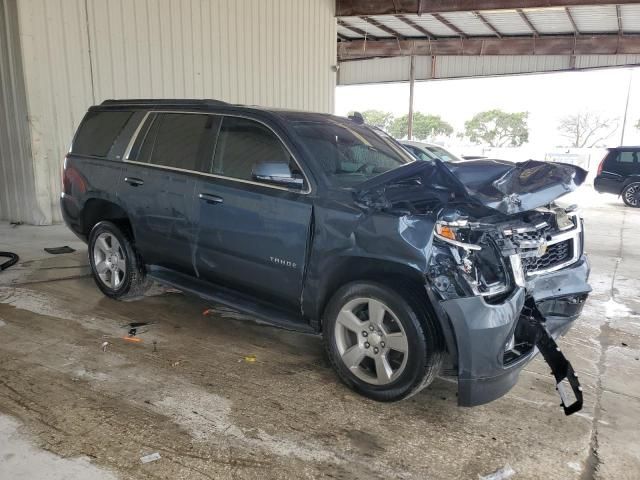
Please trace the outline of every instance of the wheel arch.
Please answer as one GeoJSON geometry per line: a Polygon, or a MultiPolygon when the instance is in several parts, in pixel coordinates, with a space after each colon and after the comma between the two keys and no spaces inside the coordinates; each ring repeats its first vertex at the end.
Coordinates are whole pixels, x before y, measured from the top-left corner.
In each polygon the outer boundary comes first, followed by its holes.
{"type": "Polygon", "coordinates": [[[91,231],[96,224],[102,221],[110,221],[126,231],[133,236],[133,230],[131,222],[127,213],[120,205],[112,201],[99,198],[90,198],[85,203],[82,210],[81,223],[82,233],[88,237],[91,231]]]}

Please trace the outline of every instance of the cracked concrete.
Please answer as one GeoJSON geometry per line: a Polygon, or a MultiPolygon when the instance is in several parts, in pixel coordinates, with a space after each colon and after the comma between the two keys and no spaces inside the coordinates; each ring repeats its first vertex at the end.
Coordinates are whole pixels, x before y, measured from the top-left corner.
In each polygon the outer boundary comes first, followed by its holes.
{"type": "Polygon", "coordinates": [[[526,368],[515,388],[501,400],[473,409],[458,408],[455,403],[456,384],[440,378],[431,387],[407,401],[393,404],[376,403],[355,395],[339,383],[325,359],[320,339],[239,320],[222,308],[204,316],[205,302],[161,289],[139,301],[123,303],[104,298],[87,275],[85,251],[63,227],[0,227],[2,250],[16,244],[23,261],[0,275],[0,478],[74,478],[65,467],[82,469],[79,478],[151,479],[212,478],[479,478],[511,466],[517,479],[634,479],[640,471],[640,304],[636,291],[640,282],[640,258],[635,246],[640,242],[640,212],[626,208],[613,197],[600,197],[589,191],[572,195],[584,210],[594,290],[576,327],[559,343],[580,375],[585,394],[585,409],[572,417],[563,416],[548,368],[539,357],[526,368]],[[141,331],[138,345],[124,341],[128,322],[155,321],[141,331]],[[79,249],[75,254],[45,257],[40,248],[67,244],[79,249]],[[140,457],[158,451],[162,459],[142,465],[140,457]],[[245,361],[246,355],[255,355],[255,362],[245,361]],[[2,457],[8,447],[15,456],[2,457]]]}

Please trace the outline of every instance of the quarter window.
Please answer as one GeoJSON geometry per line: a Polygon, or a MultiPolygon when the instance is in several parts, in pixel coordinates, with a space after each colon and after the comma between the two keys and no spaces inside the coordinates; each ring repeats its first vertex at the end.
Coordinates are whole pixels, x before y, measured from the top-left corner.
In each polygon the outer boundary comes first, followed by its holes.
{"type": "Polygon", "coordinates": [[[72,148],[72,153],[80,155],[84,155],[102,157],[106,157],[118,136],[131,116],[133,112],[125,111],[99,111],[95,112],[89,112],[84,118],[74,141],[72,148]]]}
{"type": "Polygon", "coordinates": [[[217,143],[211,173],[239,179],[251,180],[254,165],[260,162],[267,162],[288,163],[290,167],[294,164],[288,152],[280,141],[270,129],[258,122],[244,118],[234,117],[224,117],[217,143]]]}

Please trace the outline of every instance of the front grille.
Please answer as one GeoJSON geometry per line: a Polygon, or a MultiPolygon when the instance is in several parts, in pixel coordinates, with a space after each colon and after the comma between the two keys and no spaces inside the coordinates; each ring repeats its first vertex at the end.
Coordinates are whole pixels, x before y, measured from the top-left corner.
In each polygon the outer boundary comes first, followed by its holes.
{"type": "Polygon", "coordinates": [[[523,242],[540,242],[546,239],[549,234],[551,230],[551,226],[546,226],[540,229],[523,232],[519,232],[513,233],[512,237],[513,241],[520,245],[523,242]]]}
{"type": "Polygon", "coordinates": [[[571,238],[560,242],[549,245],[546,252],[541,256],[531,256],[522,258],[522,263],[526,273],[530,273],[555,267],[563,264],[569,261],[573,258],[574,240],[571,238]]]}

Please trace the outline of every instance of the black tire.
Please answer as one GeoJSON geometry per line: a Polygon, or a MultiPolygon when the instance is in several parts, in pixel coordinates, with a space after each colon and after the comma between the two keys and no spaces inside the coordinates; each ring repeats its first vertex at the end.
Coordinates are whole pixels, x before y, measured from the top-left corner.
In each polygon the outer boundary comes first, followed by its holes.
{"type": "Polygon", "coordinates": [[[99,289],[108,297],[121,300],[126,300],[141,297],[150,286],[152,282],[146,277],[141,259],[135,250],[131,235],[128,231],[124,231],[112,222],[103,221],[96,224],[91,231],[88,244],[89,260],[94,280],[99,289]],[[126,268],[121,280],[115,288],[108,285],[101,278],[96,266],[96,244],[102,234],[115,236],[119,244],[118,255],[123,257],[126,268]]]}
{"type": "Polygon", "coordinates": [[[366,281],[350,283],[340,288],[333,296],[326,307],[323,322],[323,340],[330,362],[341,380],[352,389],[365,396],[375,400],[388,402],[401,400],[410,397],[429,385],[441,370],[444,354],[443,341],[439,330],[426,304],[427,300],[426,296],[410,285],[404,286],[398,291],[380,283],[366,281]],[[381,302],[392,311],[404,330],[408,347],[406,363],[403,370],[398,372],[398,376],[386,385],[375,385],[361,379],[346,366],[341,357],[336,337],[336,324],[338,315],[345,306],[359,298],[369,298],[381,302]]]}
{"type": "Polygon", "coordinates": [[[634,208],[640,208],[640,182],[634,182],[627,185],[623,190],[621,194],[623,202],[628,206],[634,208]]]}

